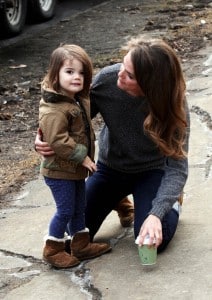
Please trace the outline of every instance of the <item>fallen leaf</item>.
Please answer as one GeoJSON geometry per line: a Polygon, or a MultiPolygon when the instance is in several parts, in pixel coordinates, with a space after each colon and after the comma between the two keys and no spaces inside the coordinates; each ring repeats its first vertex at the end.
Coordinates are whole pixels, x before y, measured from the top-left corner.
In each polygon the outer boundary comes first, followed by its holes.
{"type": "Polygon", "coordinates": [[[24,68],[28,66],[24,64],[19,64],[21,65],[15,65],[8,67],[11,69],[13,69],[24,68]]]}

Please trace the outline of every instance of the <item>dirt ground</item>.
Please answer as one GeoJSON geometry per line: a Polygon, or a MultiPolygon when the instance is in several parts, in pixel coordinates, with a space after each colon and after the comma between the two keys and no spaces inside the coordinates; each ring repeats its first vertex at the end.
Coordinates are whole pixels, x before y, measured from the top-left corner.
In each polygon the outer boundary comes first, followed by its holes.
{"type": "MultiPolygon", "coordinates": [[[[14,194],[19,191],[23,184],[38,176],[40,156],[34,151],[34,140],[37,128],[38,108],[40,97],[40,82],[46,70],[50,53],[55,48],[61,43],[76,43],[85,48],[93,60],[95,71],[104,66],[121,60],[120,47],[130,35],[146,34],[164,38],[178,53],[182,61],[186,77],[191,78],[194,74],[194,70],[189,69],[189,62],[197,58],[196,53],[200,48],[204,46],[206,41],[212,39],[212,6],[210,1],[142,1],[142,5],[135,1],[131,1],[127,6],[120,0],[114,2],[113,16],[117,16],[117,18],[110,19],[110,11],[102,11],[100,6],[76,16],[71,17],[36,35],[31,38],[25,39],[12,46],[0,48],[0,153],[1,157],[0,166],[0,208],[10,204],[14,194]]],[[[101,116],[92,121],[96,132],[102,123],[101,116]]]]}

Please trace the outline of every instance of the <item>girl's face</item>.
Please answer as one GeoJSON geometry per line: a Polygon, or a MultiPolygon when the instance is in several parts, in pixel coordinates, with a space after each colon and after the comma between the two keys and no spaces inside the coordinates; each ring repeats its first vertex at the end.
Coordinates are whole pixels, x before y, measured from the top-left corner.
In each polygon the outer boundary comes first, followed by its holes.
{"type": "Polygon", "coordinates": [[[136,97],[143,96],[144,96],[144,94],[141,89],[137,82],[136,78],[135,78],[133,65],[131,59],[131,55],[129,51],[125,57],[124,56],[123,62],[119,71],[118,76],[117,86],[124,91],[131,95],[136,97]]]}
{"type": "Polygon", "coordinates": [[[59,74],[59,83],[61,91],[62,92],[66,95],[72,98],[76,95],[75,94],[83,90],[84,83],[84,79],[83,64],[78,60],[74,58],[72,60],[66,59],[60,69],[59,74]]]}

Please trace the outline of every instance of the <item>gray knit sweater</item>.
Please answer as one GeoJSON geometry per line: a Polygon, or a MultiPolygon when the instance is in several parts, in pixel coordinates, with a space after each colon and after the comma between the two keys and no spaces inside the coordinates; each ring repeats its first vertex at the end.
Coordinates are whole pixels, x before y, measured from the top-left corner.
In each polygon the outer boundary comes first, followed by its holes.
{"type": "MultiPolygon", "coordinates": [[[[157,147],[143,131],[143,123],[147,113],[147,103],[145,98],[131,96],[117,87],[117,75],[120,68],[120,64],[115,64],[101,70],[94,79],[91,92],[91,114],[93,118],[99,112],[104,120],[105,124],[99,135],[99,161],[111,168],[126,173],[137,173],[153,169],[161,169],[165,171],[159,190],[153,202],[153,207],[149,214],[154,214],[161,219],[177,200],[182,192],[188,176],[188,163],[187,159],[176,160],[169,157],[165,157],[161,155],[157,147]]],[[[189,131],[188,129],[187,139],[185,147],[186,152],[188,149],[188,143],[189,131]]],[[[187,114],[189,123],[189,114],[187,114]]]]}

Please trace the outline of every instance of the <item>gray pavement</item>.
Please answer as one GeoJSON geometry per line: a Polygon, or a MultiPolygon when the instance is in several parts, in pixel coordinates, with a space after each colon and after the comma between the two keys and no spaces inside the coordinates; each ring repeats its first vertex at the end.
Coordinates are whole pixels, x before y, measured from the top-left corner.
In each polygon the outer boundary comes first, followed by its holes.
{"type": "Polygon", "coordinates": [[[158,256],[156,265],[150,268],[140,265],[137,249],[134,241],[132,228],[125,229],[121,227],[116,213],[112,212],[105,221],[95,240],[110,240],[112,247],[112,252],[93,260],[83,262],[75,268],[64,270],[57,270],[43,263],[42,259],[43,237],[46,233],[49,220],[54,210],[54,204],[50,193],[41,178],[28,183],[21,192],[14,200],[11,207],[0,211],[0,223],[1,233],[0,238],[0,299],[14,300],[57,299],[63,300],[70,299],[82,300],[86,299],[125,300],[183,299],[206,300],[212,299],[212,205],[211,197],[212,189],[212,172],[211,168],[212,160],[212,69],[212,46],[208,45],[205,49],[201,50],[196,61],[190,62],[189,67],[194,69],[195,77],[187,80],[188,100],[191,113],[191,131],[189,161],[189,178],[186,185],[183,207],[178,228],[175,237],[165,252],[158,256]],[[8,293],[2,292],[8,285],[8,293]]]}

